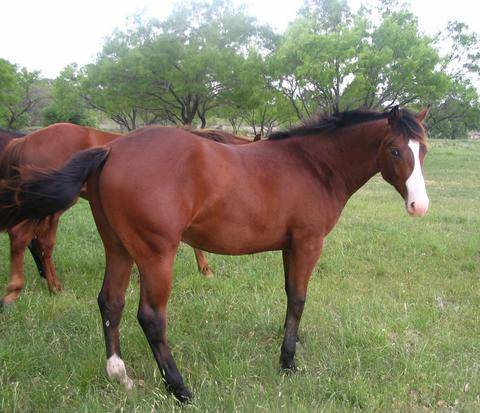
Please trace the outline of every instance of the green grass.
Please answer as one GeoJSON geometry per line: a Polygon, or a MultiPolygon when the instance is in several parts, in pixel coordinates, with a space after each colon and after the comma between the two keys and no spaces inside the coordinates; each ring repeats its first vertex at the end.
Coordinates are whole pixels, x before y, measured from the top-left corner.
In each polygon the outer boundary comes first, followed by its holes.
{"type": "MultiPolygon", "coordinates": [[[[335,230],[331,233],[311,281],[308,298],[301,326],[297,362],[301,371],[288,377],[279,372],[279,352],[286,301],[284,294],[280,252],[240,257],[208,256],[217,276],[209,281],[197,274],[192,249],[182,246],[175,264],[175,285],[169,308],[169,341],[178,366],[195,395],[195,404],[182,409],[165,391],[160,375],[137,320],[138,286],[136,271],[128,289],[121,333],[123,356],[129,373],[138,385],[129,394],[106,377],[103,335],[96,300],[103,276],[103,249],[85,201],[66,213],[61,222],[55,258],[65,293],[50,297],[44,282],[36,274],[31,258],[26,259],[27,286],[17,302],[0,315],[0,412],[117,412],[186,411],[397,412],[480,412],[480,142],[433,142],[425,165],[431,208],[425,219],[413,219],[407,216],[400,196],[378,176],[352,198],[335,230]]],[[[8,255],[6,237],[2,237],[2,273],[7,275],[8,255]]]]}

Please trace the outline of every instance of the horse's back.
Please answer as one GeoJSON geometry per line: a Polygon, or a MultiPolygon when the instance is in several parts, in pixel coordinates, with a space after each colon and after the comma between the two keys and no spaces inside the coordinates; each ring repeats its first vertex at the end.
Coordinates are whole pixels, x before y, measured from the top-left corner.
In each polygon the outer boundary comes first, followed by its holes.
{"type": "Polygon", "coordinates": [[[112,134],[107,134],[88,127],[65,123],[57,123],[34,132],[24,137],[23,147],[22,162],[26,164],[30,164],[42,168],[58,168],[64,165],[69,158],[79,151],[95,146],[103,145],[108,142],[103,136],[112,136],[112,139],[118,135],[112,134]]]}

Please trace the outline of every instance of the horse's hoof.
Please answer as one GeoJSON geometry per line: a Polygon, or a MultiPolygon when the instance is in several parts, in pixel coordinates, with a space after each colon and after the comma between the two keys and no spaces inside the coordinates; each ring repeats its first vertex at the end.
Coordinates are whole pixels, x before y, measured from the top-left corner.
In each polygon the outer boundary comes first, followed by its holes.
{"type": "Polygon", "coordinates": [[[122,383],[126,391],[130,391],[134,389],[135,386],[133,380],[129,377],[127,375],[122,383]]]}
{"type": "Polygon", "coordinates": [[[293,374],[297,372],[297,368],[293,359],[291,360],[282,360],[281,363],[281,368],[283,373],[286,374],[293,374]]]}
{"type": "Polygon", "coordinates": [[[201,271],[204,276],[204,277],[208,279],[213,278],[214,274],[212,270],[211,269],[207,267],[207,268],[202,269],[202,271],[201,271]]]}
{"type": "Polygon", "coordinates": [[[181,386],[181,387],[174,389],[170,389],[170,390],[178,401],[183,404],[189,404],[192,402],[193,396],[186,386],[181,386]]]}
{"type": "Polygon", "coordinates": [[[63,292],[61,285],[54,285],[50,286],[50,284],[48,287],[50,295],[55,295],[63,292]]]}

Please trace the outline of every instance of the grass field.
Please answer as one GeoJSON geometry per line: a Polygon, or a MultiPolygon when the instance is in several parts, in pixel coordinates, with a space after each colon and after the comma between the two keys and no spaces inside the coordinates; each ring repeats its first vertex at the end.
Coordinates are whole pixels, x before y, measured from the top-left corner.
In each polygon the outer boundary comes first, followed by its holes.
{"type": "MultiPolygon", "coordinates": [[[[328,236],[324,252],[312,278],[300,332],[301,341],[297,353],[298,374],[283,376],[278,368],[285,304],[281,256],[279,252],[240,257],[208,256],[217,276],[209,281],[197,274],[192,249],[182,246],[175,263],[175,285],[169,309],[169,341],[180,370],[195,395],[195,404],[182,408],[165,391],[157,366],[137,321],[138,287],[136,271],[128,289],[121,331],[123,357],[137,388],[128,393],[106,378],[104,344],[96,299],[103,277],[103,249],[85,201],[63,215],[55,258],[65,293],[50,297],[45,284],[36,274],[31,257],[26,262],[27,286],[19,300],[0,315],[0,412],[122,412],[183,411],[399,412],[479,412],[480,404],[480,142],[433,142],[426,163],[426,177],[432,207],[424,219],[411,219],[406,213],[400,196],[378,176],[352,198],[335,230],[328,236]]],[[[6,235],[1,237],[1,274],[7,274],[8,256],[6,235]]]]}

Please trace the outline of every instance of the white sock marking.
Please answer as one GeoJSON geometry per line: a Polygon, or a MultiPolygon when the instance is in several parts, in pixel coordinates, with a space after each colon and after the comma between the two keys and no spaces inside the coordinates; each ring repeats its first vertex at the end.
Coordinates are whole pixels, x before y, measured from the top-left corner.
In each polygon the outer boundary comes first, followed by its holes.
{"type": "Polygon", "coordinates": [[[112,379],[117,379],[127,390],[131,390],[133,387],[133,382],[128,376],[126,370],[125,365],[123,361],[117,354],[113,354],[109,359],[108,357],[106,368],[108,376],[112,379]]]}

